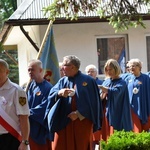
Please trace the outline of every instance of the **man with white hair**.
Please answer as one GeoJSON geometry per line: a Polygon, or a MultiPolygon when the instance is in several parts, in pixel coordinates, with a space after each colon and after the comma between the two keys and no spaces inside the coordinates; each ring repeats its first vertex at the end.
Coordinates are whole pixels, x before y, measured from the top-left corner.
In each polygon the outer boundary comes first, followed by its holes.
{"type": "Polygon", "coordinates": [[[45,117],[46,109],[49,99],[48,101],[48,97],[50,90],[52,87],[51,83],[44,79],[44,75],[43,71],[42,62],[39,60],[31,60],[28,64],[28,72],[31,79],[31,81],[28,86],[27,89],[27,94],[30,111],[30,115],[29,119],[30,123],[30,134],[29,139],[31,150],[51,150],[51,135],[49,132],[47,124],[47,120],[45,117]]]}
{"type": "Polygon", "coordinates": [[[95,65],[91,64],[87,66],[86,66],[85,70],[86,74],[92,77],[96,80],[97,85],[101,85],[103,81],[98,78],[97,76],[98,70],[95,65]]]}
{"type": "Polygon", "coordinates": [[[52,150],[92,150],[92,139],[93,131],[96,131],[101,128],[102,106],[97,85],[94,79],[89,76],[84,74],[79,70],[80,66],[80,62],[79,58],[73,55],[63,57],[63,71],[65,76],[58,81],[55,86],[51,89],[50,96],[51,101],[55,102],[54,106],[50,110],[48,115],[49,125],[50,131],[55,132],[54,141],[52,145],[52,150]]]}
{"type": "MultiPolygon", "coordinates": [[[[90,76],[95,79],[95,80],[97,84],[98,85],[102,85],[103,81],[98,78],[97,76],[98,70],[95,65],[91,64],[87,66],[86,66],[85,70],[86,74],[90,76]]],[[[95,149],[93,150],[97,149],[97,146],[99,148],[100,135],[100,131],[99,130],[93,133],[93,142],[92,146],[93,148],[91,149],[95,149]]]]}

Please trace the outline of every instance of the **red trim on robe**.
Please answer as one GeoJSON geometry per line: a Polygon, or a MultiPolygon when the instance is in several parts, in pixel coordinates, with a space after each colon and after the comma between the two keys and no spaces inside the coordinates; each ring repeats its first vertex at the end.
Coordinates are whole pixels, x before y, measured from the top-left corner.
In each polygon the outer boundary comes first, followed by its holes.
{"type": "MultiPolygon", "coordinates": [[[[71,121],[65,128],[55,133],[54,140],[54,142],[52,142],[52,150],[92,150],[92,139],[93,125],[91,121],[85,118],[81,121],[78,119],[74,120],[76,121],[71,121]]],[[[72,111],[76,111],[76,105],[75,96],[73,96],[72,99],[72,111]]]]}
{"type": "Polygon", "coordinates": [[[133,123],[133,132],[140,133],[143,131],[148,131],[150,127],[150,117],[149,115],[148,122],[146,124],[142,124],[140,120],[137,115],[136,115],[132,109],[131,108],[131,112],[133,123]]]}

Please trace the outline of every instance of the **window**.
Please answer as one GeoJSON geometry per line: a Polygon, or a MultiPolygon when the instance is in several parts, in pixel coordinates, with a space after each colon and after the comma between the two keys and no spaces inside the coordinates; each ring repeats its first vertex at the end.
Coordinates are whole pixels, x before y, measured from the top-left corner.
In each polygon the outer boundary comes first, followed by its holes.
{"type": "Polygon", "coordinates": [[[126,60],[127,52],[127,35],[120,35],[116,36],[112,36],[102,37],[97,37],[97,48],[98,60],[98,64],[99,74],[103,74],[104,72],[103,67],[104,69],[105,62],[109,59],[113,58],[113,59],[117,60],[120,65],[122,73],[126,72],[125,71],[125,65],[127,58],[126,60]]]}
{"type": "Polygon", "coordinates": [[[150,69],[150,36],[146,36],[146,40],[147,54],[147,60],[148,68],[148,72],[150,69]]]}

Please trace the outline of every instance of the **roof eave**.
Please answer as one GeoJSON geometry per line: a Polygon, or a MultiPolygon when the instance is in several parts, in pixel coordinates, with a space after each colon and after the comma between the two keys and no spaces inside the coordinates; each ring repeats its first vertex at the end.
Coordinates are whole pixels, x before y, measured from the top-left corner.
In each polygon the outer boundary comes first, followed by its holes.
{"type": "MultiPolygon", "coordinates": [[[[83,23],[98,22],[105,22],[108,20],[104,19],[100,19],[99,17],[82,17],[78,18],[78,20],[70,20],[65,18],[61,18],[57,19],[52,23],[54,24],[63,24],[78,23],[83,23]]],[[[26,25],[47,25],[49,22],[49,20],[44,18],[45,19],[34,19],[18,20],[10,20],[6,21],[6,23],[13,26],[26,25]]]]}
{"type": "MultiPolygon", "coordinates": [[[[10,30],[13,26],[18,26],[23,25],[21,26],[30,25],[47,25],[49,22],[49,20],[45,18],[41,19],[34,19],[18,20],[10,20],[6,21],[1,33],[0,34],[0,42],[3,43],[4,43],[5,39],[6,39],[8,34],[10,30]]],[[[107,22],[109,21],[105,18],[101,19],[97,16],[98,17],[81,17],[77,19],[79,20],[72,20],[72,21],[68,19],[68,20],[65,18],[57,18],[54,22],[53,24],[63,24],[80,23],[85,23],[102,22],[107,22]]],[[[145,20],[150,20],[150,15],[141,15],[144,21],[145,20]]]]}
{"type": "MultiPolygon", "coordinates": [[[[79,17],[78,20],[72,20],[64,18],[56,18],[56,20],[52,23],[55,24],[63,24],[78,23],[85,23],[100,22],[108,22],[107,18],[101,18],[98,16],[94,16],[96,17],[79,17]]],[[[39,19],[29,19],[19,20],[13,19],[15,20],[9,20],[5,22],[7,24],[13,26],[28,25],[47,25],[49,22],[50,21],[46,18],[41,19],[41,18],[39,19]]],[[[150,20],[150,14],[141,14],[141,16],[143,19],[144,20],[150,20]]]]}

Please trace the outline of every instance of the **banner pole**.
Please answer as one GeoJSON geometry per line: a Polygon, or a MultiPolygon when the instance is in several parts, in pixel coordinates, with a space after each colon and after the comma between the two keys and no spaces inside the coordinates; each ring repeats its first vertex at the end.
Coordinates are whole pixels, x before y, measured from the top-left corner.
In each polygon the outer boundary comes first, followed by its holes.
{"type": "MultiPolygon", "coordinates": [[[[37,59],[39,59],[43,51],[43,47],[45,46],[46,41],[48,37],[49,32],[53,23],[53,22],[54,21],[50,20],[47,28],[42,42],[38,53],[37,56],[36,60],[37,59]]],[[[30,79],[27,84],[26,87],[25,91],[27,92],[29,87],[29,83],[30,84],[32,80],[30,79]]]]}
{"type": "Polygon", "coordinates": [[[48,37],[49,33],[50,30],[53,23],[53,21],[51,19],[46,30],[46,33],[45,34],[42,42],[38,53],[37,55],[37,59],[39,59],[42,53],[43,49],[44,46],[48,37]]]}

